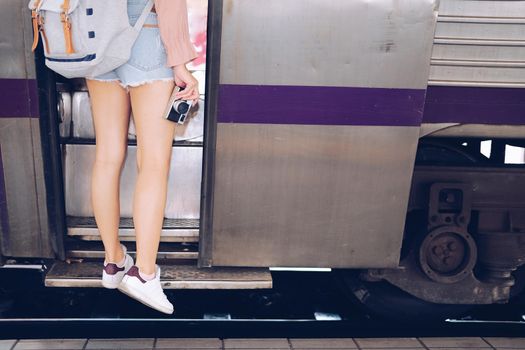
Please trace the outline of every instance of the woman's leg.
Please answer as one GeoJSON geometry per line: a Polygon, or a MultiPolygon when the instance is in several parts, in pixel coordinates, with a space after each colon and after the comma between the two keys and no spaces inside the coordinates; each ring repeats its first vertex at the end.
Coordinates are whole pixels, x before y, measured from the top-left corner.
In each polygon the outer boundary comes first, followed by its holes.
{"type": "Polygon", "coordinates": [[[86,79],[90,96],[96,139],[96,155],[92,172],[91,189],[92,204],[97,225],[104,245],[106,262],[120,262],[124,257],[118,236],[120,216],[119,190],[121,169],[125,159],[127,148],[127,138],[129,125],[130,107],[129,94],[116,81],[106,82],[86,79]]]}
{"type": "Polygon", "coordinates": [[[155,274],[155,266],[167,197],[167,186],[172,148],[176,124],[163,118],[162,114],[167,104],[174,86],[174,81],[155,81],[135,87],[130,87],[130,94],[137,139],[137,157],[138,175],[133,200],[133,218],[136,236],[137,252],[135,265],[138,266],[140,272],[147,274],[155,274]]]}

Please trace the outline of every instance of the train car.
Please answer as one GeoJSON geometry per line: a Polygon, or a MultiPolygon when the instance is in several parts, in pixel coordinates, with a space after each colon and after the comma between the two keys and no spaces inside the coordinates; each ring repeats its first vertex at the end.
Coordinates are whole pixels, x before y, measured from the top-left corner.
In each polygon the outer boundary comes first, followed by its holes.
{"type": "MultiPolygon", "coordinates": [[[[375,314],[394,318],[441,317],[477,305],[505,303],[524,292],[525,276],[525,76],[525,1],[465,0],[223,0],[188,0],[192,37],[202,55],[190,67],[200,78],[204,93],[188,124],[178,127],[174,141],[167,203],[159,253],[164,288],[213,289],[272,289],[271,269],[329,269],[345,290],[375,314]]],[[[32,263],[43,267],[47,287],[99,287],[103,249],[90,203],[90,171],[94,157],[95,141],[88,94],[83,79],[66,79],[45,68],[42,47],[31,53],[32,31],[29,12],[24,1],[5,0],[0,3],[0,99],[0,264],[16,268],[32,263]]],[[[135,252],[131,200],[136,173],[134,128],[131,118],[127,158],[122,172],[120,237],[131,253],[135,252]]]]}

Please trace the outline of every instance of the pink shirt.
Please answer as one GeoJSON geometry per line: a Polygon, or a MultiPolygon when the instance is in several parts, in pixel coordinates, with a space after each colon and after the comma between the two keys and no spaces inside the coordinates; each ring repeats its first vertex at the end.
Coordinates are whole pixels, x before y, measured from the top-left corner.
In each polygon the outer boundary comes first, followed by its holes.
{"type": "Polygon", "coordinates": [[[158,21],[161,38],[166,49],[167,57],[167,66],[173,67],[173,66],[187,63],[197,57],[198,55],[190,39],[188,20],[188,13],[186,0],[154,0],[158,21]]]}

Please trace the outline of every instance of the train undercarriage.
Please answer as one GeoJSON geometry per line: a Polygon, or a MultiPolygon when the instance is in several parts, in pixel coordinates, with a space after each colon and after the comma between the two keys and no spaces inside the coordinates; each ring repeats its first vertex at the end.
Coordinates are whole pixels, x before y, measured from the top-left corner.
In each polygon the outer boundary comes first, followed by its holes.
{"type": "Polygon", "coordinates": [[[479,150],[482,139],[421,139],[413,179],[400,263],[398,269],[366,269],[358,271],[338,271],[344,286],[350,290],[352,295],[376,314],[395,319],[418,318],[424,319],[446,317],[464,312],[476,305],[505,303],[523,293],[525,288],[525,170],[522,165],[512,166],[503,164],[502,144],[523,144],[516,140],[492,140],[496,146],[489,157],[484,156],[479,150]]]}

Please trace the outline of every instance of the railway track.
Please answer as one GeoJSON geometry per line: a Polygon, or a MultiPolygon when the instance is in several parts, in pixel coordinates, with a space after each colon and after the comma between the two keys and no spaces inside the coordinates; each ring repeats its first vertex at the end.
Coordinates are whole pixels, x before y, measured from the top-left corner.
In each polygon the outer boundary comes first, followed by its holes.
{"type": "MultiPolygon", "coordinates": [[[[459,318],[451,318],[436,322],[394,322],[383,320],[368,314],[355,302],[341,292],[331,273],[327,272],[312,272],[292,273],[284,271],[273,271],[274,288],[266,290],[168,290],[167,294],[174,303],[176,312],[168,316],[147,308],[115,290],[96,288],[50,288],[41,286],[41,272],[29,269],[21,275],[19,270],[10,290],[3,289],[0,298],[0,337],[4,339],[23,338],[106,337],[317,337],[383,337],[520,336],[525,335],[525,298],[513,300],[510,304],[477,307],[459,318]]],[[[15,278],[14,270],[2,269],[0,276],[4,281],[15,278]]]]}

